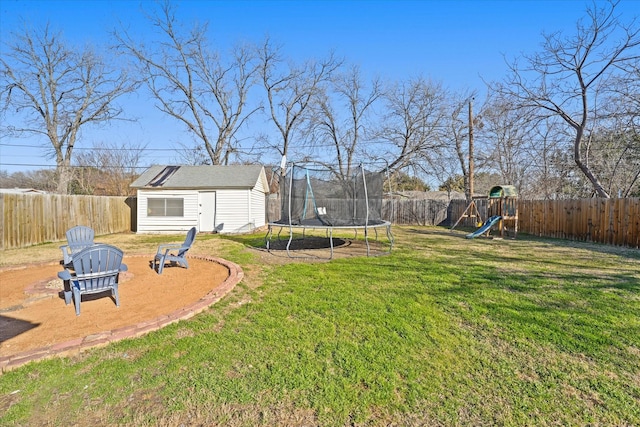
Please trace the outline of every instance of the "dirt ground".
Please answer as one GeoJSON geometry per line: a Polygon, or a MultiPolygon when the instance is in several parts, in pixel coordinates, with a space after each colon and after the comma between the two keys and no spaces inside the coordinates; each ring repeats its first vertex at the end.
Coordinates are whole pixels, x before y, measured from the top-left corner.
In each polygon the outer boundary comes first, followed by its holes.
{"type": "Polygon", "coordinates": [[[83,296],[80,316],[76,316],[73,303],[65,305],[62,282],[56,275],[62,268],[59,263],[39,264],[17,269],[0,268],[0,358],[94,334],[136,324],[174,311],[197,301],[221,284],[229,275],[227,268],[217,263],[197,258],[189,259],[190,269],[166,266],[162,275],[158,275],[150,266],[152,256],[125,256],[124,261],[129,270],[121,274],[119,287],[120,307],[116,307],[115,300],[107,293],[83,296]]]}
{"type": "MultiPolygon", "coordinates": [[[[217,263],[197,258],[189,258],[190,269],[166,266],[162,275],[158,275],[150,266],[153,255],[125,256],[124,261],[128,267],[128,271],[120,275],[120,307],[116,307],[114,299],[107,293],[83,296],[80,316],[76,316],[74,304],[65,305],[62,282],[56,275],[62,268],[59,262],[32,264],[23,259],[24,267],[0,267],[0,358],[61,343],[99,333],[137,324],[167,314],[196,302],[220,285],[229,277],[227,268],[217,263]]],[[[255,251],[263,264],[282,264],[294,262],[326,262],[331,257],[328,238],[308,237],[303,240],[294,240],[290,247],[292,251],[289,255],[286,250],[287,240],[273,240],[270,253],[263,249],[255,251]]],[[[334,242],[334,258],[368,255],[364,242],[337,238],[334,242]]],[[[390,248],[377,242],[371,242],[372,255],[381,255],[390,248]]],[[[216,251],[203,249],[205,254],[216,251]]]]}

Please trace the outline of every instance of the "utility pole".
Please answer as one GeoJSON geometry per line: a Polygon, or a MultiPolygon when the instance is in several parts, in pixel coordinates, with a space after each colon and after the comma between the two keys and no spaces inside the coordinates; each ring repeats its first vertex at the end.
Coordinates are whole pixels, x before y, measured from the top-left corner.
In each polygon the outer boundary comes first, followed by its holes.
{"type": "Polygon", "coordinates": [[[468,203],[473,199],[474,191],[474,157],[473,150],[474,152],[473,143],[474,143],[473,138],[473,120],[472,103],[474,98],[472,97],[469,101],[469,118],[468,116],[469,124],[469,171],[468,169],[469,177],[468,176],[469,189],[468,187],[469,194],[468,203]]]}
{"type": "Polygon", "coordinates": [[[476,224],[482,224],[481,216],[473,198],[474,192],[474,171],[473,138],[473,121],[472,102],[474,98],[472,97],[469,101],[469,161],[468,178],[467,180],[468,184],[467,207],[451,229],[452,230],[465,218],[477,218],[476,224]]]}

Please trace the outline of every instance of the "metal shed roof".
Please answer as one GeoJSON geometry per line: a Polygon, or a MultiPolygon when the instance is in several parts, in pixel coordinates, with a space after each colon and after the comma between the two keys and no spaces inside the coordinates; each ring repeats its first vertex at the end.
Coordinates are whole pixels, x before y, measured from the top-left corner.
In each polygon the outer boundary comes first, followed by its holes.
{"type": "MultiPolygon", "coordinates": [[[[209,165],[201,166],[185,166],[157,165],[149,168],[129,186],[135,188],[178,189],[233,188],[253,188],[257,183],[259,179],[264,179],[266,184],[263,165],[231,165],[225,166],[219,165],[213,166],[209,165]]],[[[265,189],[269,188],[265,184],[265,189]]]]}

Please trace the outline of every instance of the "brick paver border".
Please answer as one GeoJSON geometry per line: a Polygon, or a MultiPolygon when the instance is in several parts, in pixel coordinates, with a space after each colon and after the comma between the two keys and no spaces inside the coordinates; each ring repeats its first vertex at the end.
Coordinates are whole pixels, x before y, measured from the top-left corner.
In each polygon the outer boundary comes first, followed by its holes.
{"type": "Polygon", "coordinates": [[[240,266],[225,259],[205,256],[189,256],[192,258],[215,262],[227,268],[229,272],[227,279],[199,300],[187,306],[174,311],[140,323],[71,340],[36,349],[31,350],[0,358],[0,372],[6,372],[31,362],[56,357],[73,356],[91,348],[105,346],[110,343],[129,338],[139,337],[153,331],[157,330],[177,321],[188,319],[203,311],[220,300],[234,288],[243,278],[244,274],[240,266]]]}

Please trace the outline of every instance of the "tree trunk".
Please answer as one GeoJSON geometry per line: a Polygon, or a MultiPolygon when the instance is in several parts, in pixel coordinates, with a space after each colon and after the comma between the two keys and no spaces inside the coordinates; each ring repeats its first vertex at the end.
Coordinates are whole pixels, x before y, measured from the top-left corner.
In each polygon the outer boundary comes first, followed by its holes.
{"type": "Polygon", "coordinates": [[[58,164],[57,169],[58,182],[57,183],[56,192],[59,194],[69,194],[69,189],[72,178],[72,174],[71,169],[67,161],[65,161],[61,164],[58,164]]]}
{"type": "Polygon", "coordinates": [[[606,198],[610,198],[610,196],[604,188],[598,179],[593,173],[589,167],[582,160],[581,149],[583,132],[582,128],[578,128],[574,145],[574,159],[576,164],[582,172],[592,184],[594,189],[599,197],[606,198]]]}

